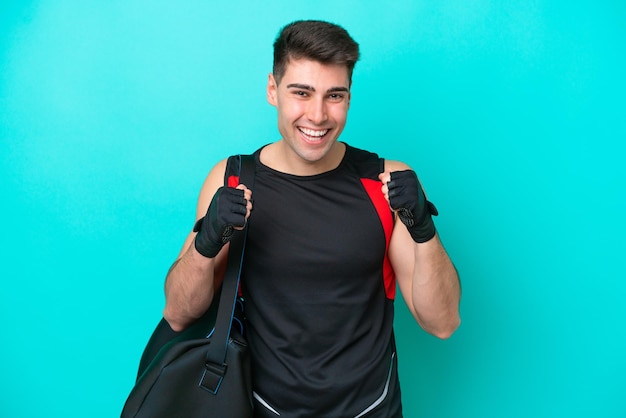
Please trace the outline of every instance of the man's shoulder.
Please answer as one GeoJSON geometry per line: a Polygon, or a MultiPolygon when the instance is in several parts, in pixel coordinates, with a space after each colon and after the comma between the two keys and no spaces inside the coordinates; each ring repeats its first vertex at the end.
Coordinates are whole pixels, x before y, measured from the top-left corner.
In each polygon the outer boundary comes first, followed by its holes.
{"type": "Polygon", "coordinates": [[[347,168],[362,178],[369,178],[376,179],[384,167],[384,161],[378,154],[362,149],[351,146],[346,143],[346,153],[344,161],[347,168]]]}
{"type": "Polygon", "coordinates": [[[239,174],[240,164],[240,159],[250,157],[257,161],[258,161],[258,157],[261,151],[265,146],[264,146],[251,153],[233,154],[226,158],[220,162],[224,168],[224,174],[227,179],[232,176],[236,176],[239,174]]]}
{"type": "Polygon", "coordinates": [[[394,172],[392,171],[397,171],[410,170],[411,168],[410,166],[405,163],[401,161],[393,160],[386,160],[385,163],[385,171],[394,172]]]}
{"type": "Polygon", "coordinates": [[[399,171],[412,169],[409,165],[401,161],[385,159],[381,157],[376,153],[367,150],[354,147],[346,143],[346,160],[349,160],[353,164],[363,167],[375,168],[378,170],[376,174],[386,171],[399,171]]]}
{"type": "Polygon", "coordinates": [[[344,143],[346,148],[346,154],[351,157],[356,159],[379,158],[378,154],[374,152],[356,147],[351,145],[347,143],[344,143]]]}

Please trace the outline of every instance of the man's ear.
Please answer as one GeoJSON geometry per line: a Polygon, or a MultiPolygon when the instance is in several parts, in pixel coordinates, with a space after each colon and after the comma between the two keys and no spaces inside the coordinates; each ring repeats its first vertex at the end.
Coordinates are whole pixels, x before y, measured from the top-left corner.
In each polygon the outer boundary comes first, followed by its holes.
{"type": "Polygon", "coordinates": [[[277,106],[277,92],[278,86],[274,77],[271,73],[268,76],[268,80],[266,92],[267,96],[267,99],[270,104],[274,106],[277,106]]]}
{"type": "Polygon", "coordinates": [[[352,80],[350,80],[349,85],[349,87],[347,99],[347,105],[349,109],[351,101],[352,84],[352,80]]]}

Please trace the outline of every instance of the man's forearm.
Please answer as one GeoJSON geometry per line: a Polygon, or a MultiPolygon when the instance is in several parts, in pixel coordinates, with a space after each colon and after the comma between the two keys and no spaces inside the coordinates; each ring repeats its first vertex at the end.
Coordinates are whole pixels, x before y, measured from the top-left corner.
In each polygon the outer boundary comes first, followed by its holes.
{"type": "Polygon", "coordinates": [[[191,245],[181,258],[175,262],[168,272],[165,285],[166,304],[163,314],[173,330],[180,331],[188,326],[196,319],[206,312],[213,298],[214,292],[214,282],[216,263],[216,259],[204,257],[191,245]]]}
{"type": "Polygon", "coordinates": [[[427,242],[415,245],[415,267],[412,288],[412,302],[419,323],[426,331],[440,338],[448,338],[460,324],[459,310],[460,294],[460,285],[457,272],[440,241],[437,234],[427,242]]]}

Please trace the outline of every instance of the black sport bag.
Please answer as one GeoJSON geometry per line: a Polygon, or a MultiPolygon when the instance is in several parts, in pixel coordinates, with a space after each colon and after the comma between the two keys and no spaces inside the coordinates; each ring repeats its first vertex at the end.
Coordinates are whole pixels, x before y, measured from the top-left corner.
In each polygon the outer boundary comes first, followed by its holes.
{"type": "MultiPolygon", "coordinates": [[[[231,418],[251,418],[253,409],[250,356],[244,334],[243,304],[238,295],[239,281],[247,228],[242,231],[236,231],[230,242],[227,268],[220,293],[216,292],[213,302],[207,312],[191,326],[179,333],[172,330],[163,318],[158,324],[144,351],[140,363],[137,381],[128,398],[121,414],[121,418],[194,418],[198,417],[231,418]]],[[[254,176],[254,161],[252,156],[240,156],[240,182],[251,188],[254,176]]]]}

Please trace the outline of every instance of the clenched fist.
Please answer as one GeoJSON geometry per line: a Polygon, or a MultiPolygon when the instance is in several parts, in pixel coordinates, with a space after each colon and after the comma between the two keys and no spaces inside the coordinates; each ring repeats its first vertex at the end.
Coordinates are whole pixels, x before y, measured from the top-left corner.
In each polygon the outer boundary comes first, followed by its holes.
{"type": "Polygon", "coordinates": [[[383,192],[389,202],[391,209],[395,211],[402,222],[407,228],[411,236],[415,242],[420,243],[428,241],[434,237],[436,231],[433,220],[431,215],[438,215],[437,210],[433,204],[427,200],[425,196],[416,174],[413,170],[404,170],[387,173],[382,173],[379,177],[383,184],[383,192]]]}
{"type": "Polygon", "coordinates": [[[240,185],[236,188],[226,187],[220,187],[214,195],[205,216],[198,220],[193,230],[197,233],[195,240],[195,247],[197,251],[205,257],[212,258],[216,256],[224,245],[229,242],[235,229],[240,229],[244,227],[248,217],[252,208],[251,197],[251,192],[244,185],[240,185]]]}

